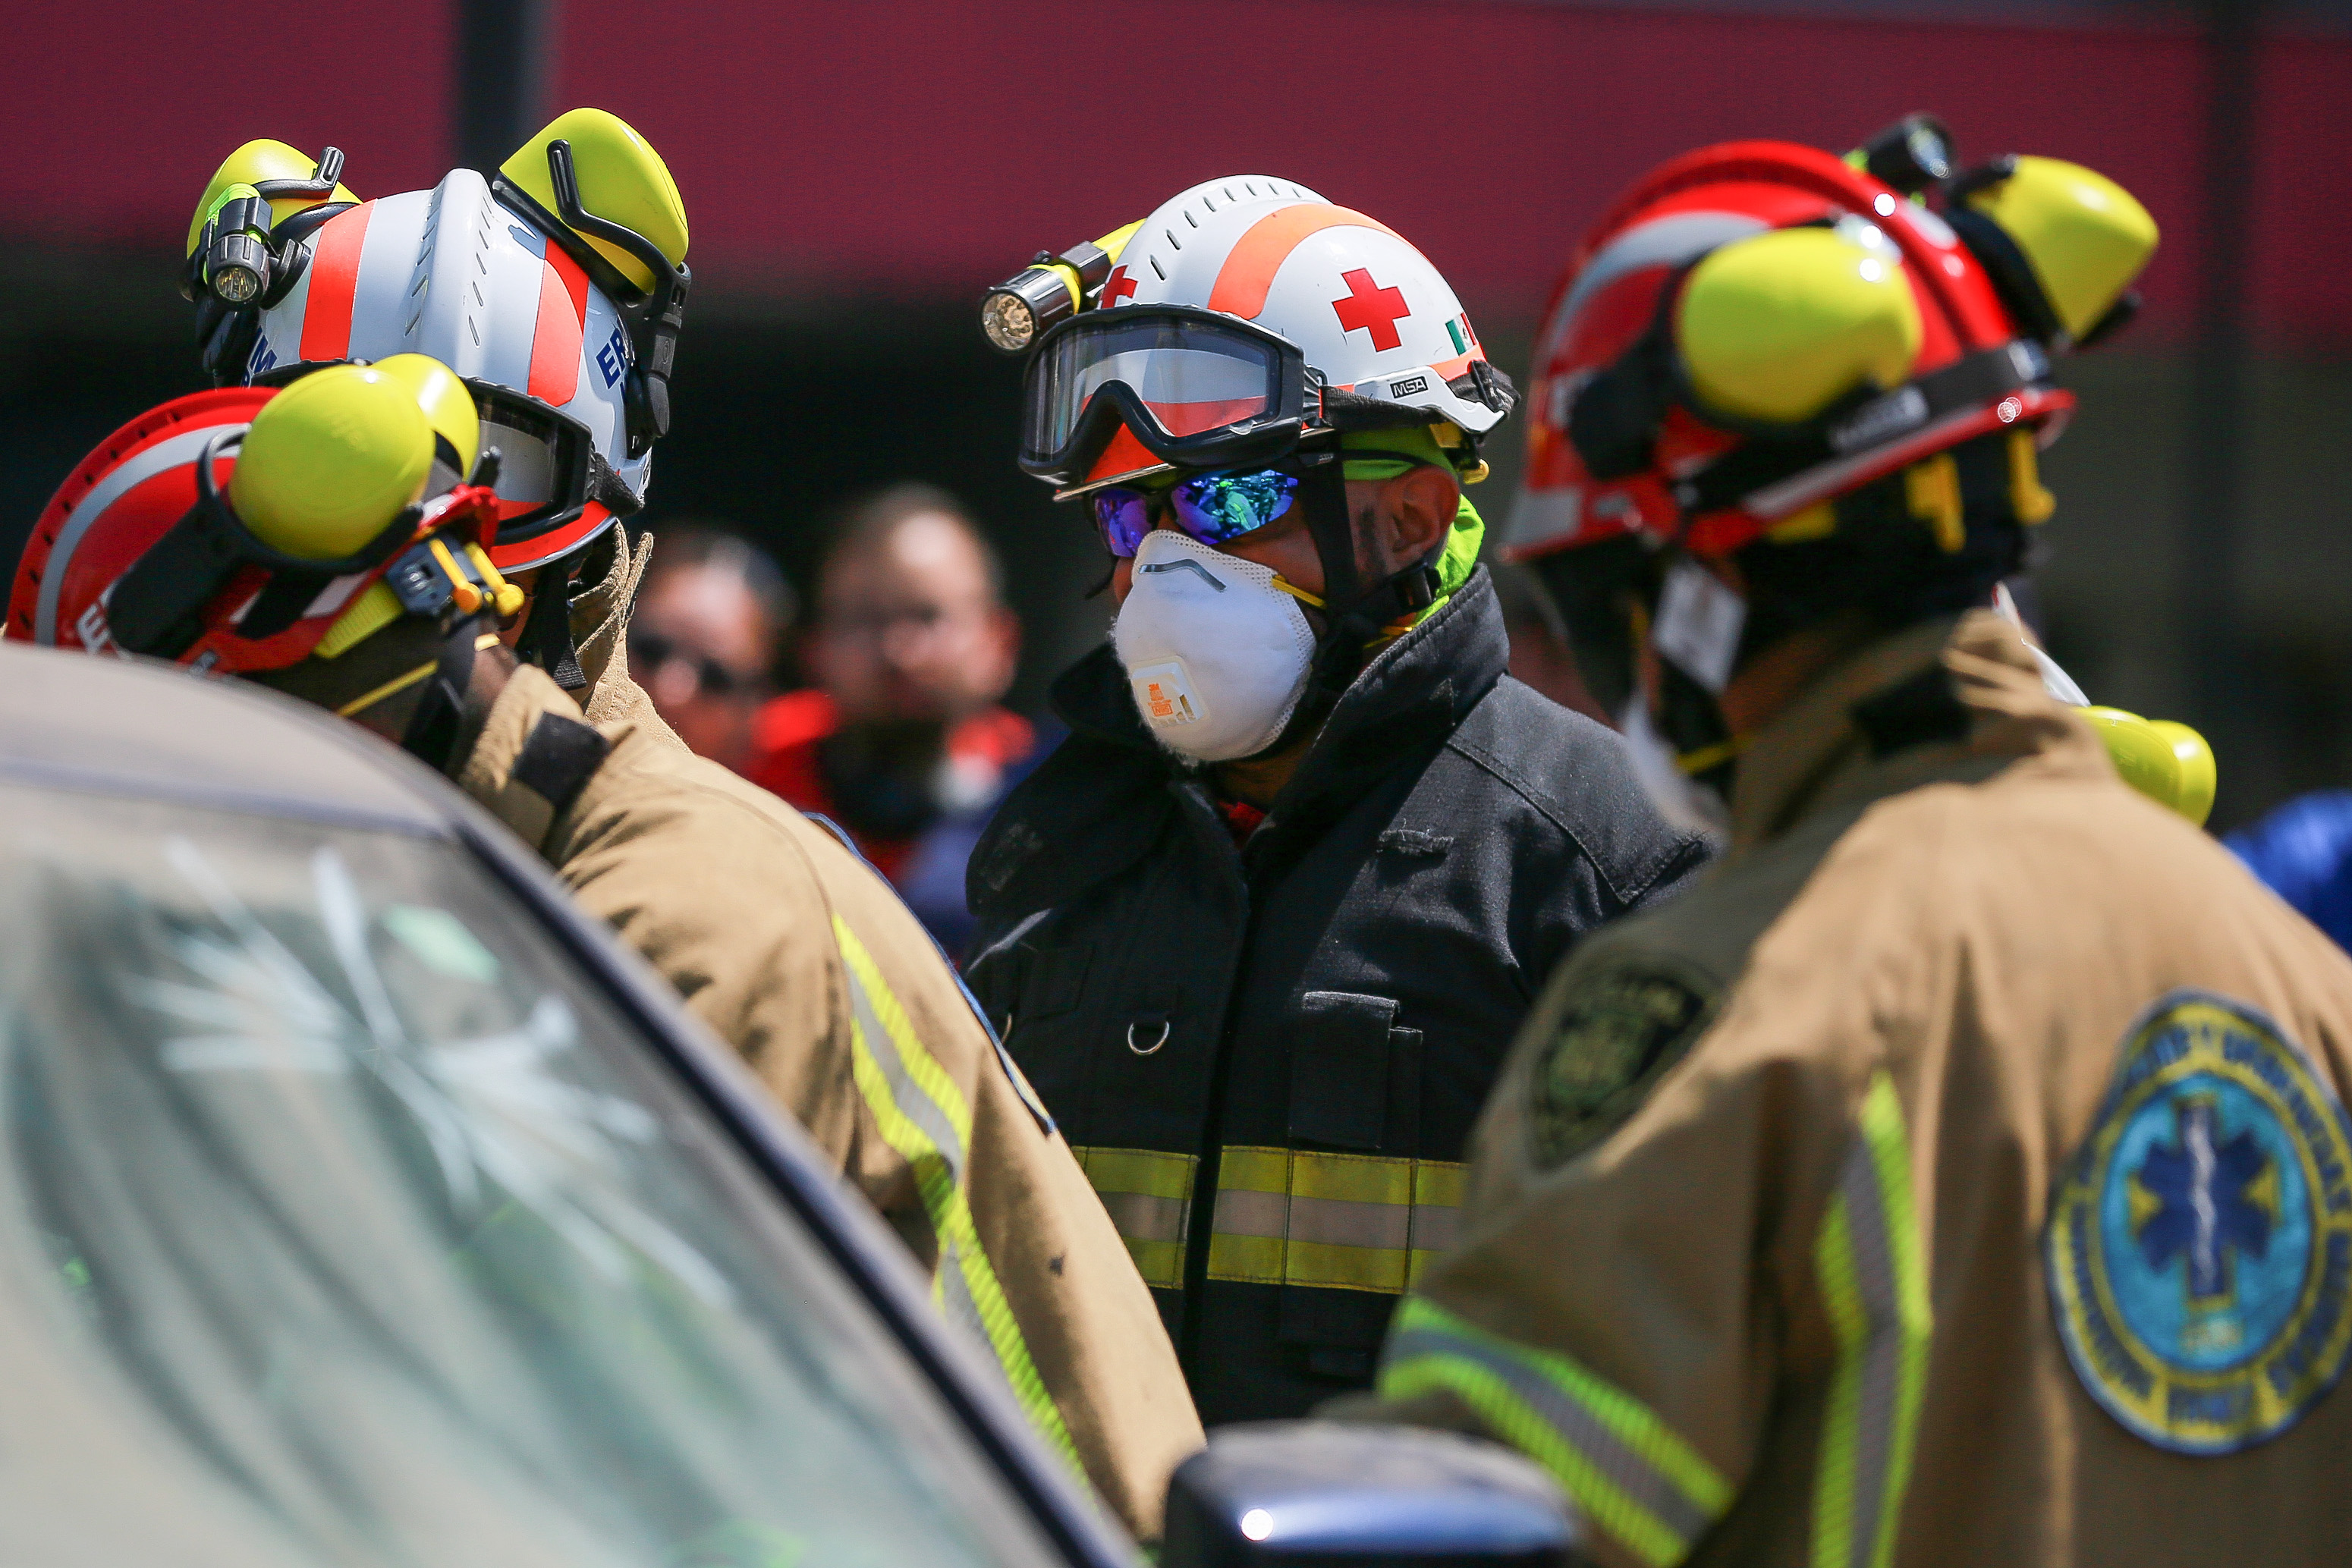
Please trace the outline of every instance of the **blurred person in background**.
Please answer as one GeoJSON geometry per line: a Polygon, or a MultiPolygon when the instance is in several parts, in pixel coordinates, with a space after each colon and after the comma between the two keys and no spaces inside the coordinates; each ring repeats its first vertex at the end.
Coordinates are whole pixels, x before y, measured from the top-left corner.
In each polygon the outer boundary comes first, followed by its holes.
{"type": "Polygon", "coordinates": [[[1702,787],[1727,793],[1732,845],[1682,899],[1599,932],[1545,988],[1480,1122],[1461,1244],[1417,1282],[1383,1347],[1379,1413],[1493,1436],[1541,1460],[1581,1505],[1602,1568],[1706,1563],[2122,1564],[2338,1562],[2352,1533],[2352,1399],[2337,1385],[2352,1350],[2351,967],[2199,831],[2210,770],[2162,794],[2134,771],[2178,758],[2147,723],[2074,706],[1998,600],[2053,507],[2035,468],[2071,403],[2052,361],[2112,328],[2158,237],[2152,218],[2121,186],[2072,162],[2021,156],[1954,171],[1940,130],[1920,116],[1849,158],[1783,142],[1733,142],[1672,160],[1611,205],[1562,283],[1533,402],[1557,441],[1556,557],[1632,587],[1627,647],[1643,701],[1702,787]]]}
{"type": "Polygon", "coordinates": [[[631,671],[661,716],[693,752],[741,773],[752,758],[756,719],[771,694],[772,675],[781,643],[794,616],[794,599],[788,583],[771,558],[731,531],[696,523],[669,523],[656,536],[649,562],[639,584],[626,638],[631,671]]]}
{"type": "Polygon", "coordinates": [[[1561,612],[1543,583],[1527,566],[1496,558],[1486,562],[1509,641],[1508,674],[1562,706],[1614,727],[1614,720],[1591,695],[1581,675],[1561,612]]]}
{"type": "Polygon", "coordinates": [[[814,617],[800,651],[812,687],[776,697],[761,712],[748,777],[795,806],[840,822],[950,954],[960,954],[973,926],[965,901],[965,863],[997,804],[1031,759],[1036,738],[1029,722],[999,705],[1016,674],[1020,622],[1003,602],[1001,564],[961,505],[945,491],[908,483],[864,497],[840,516],[820,565],[814,617]]]}

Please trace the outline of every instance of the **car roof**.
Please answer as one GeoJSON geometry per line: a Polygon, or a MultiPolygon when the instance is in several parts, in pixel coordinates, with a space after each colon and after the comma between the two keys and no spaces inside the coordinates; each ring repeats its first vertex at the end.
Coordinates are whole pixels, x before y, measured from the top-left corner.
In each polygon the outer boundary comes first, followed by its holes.
{"type": "Polygon", "coordinates": [[[454,831],[449,810],[435,798],[432,776],[394,747],[358,727],[243,681],[203,678],[170,664],[36,647],[0,641],[0,778],[47,787],[166,799],[247,811],[369,825],[442,836],[454,831]]]}

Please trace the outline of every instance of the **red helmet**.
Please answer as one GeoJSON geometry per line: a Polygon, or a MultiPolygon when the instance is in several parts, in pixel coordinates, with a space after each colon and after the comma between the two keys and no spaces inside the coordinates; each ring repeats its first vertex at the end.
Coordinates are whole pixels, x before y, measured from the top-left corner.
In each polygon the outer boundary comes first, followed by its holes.
{"type": "MultiPolygon", "coordinates": [[[[280,527],[266,543],[229,505],[239,444],[277,390],[240,387],[189,394],[161,405],[123,426],[84,459],[45,508],[20,559],[6,614],[6,637],[94,653],[152,654],[206,673],[238,674],[285,668],[314,655],[331,657],[405,614],[434,614],[453,602],[467,613],[487,600],[511,613],[522,596],[499,578],[483,549],[494,535],[497,498],[491,488],[467,485],[389,511],[356,550],[341,544],[289,553],[301,537],[280,527]]],[[[431,432],[419,413],[407,436],[430,443],[431,432]]],[[[411,465],[422,476],[429,455],[411,465]]]]}
{"type": "Polygon", "coordinates": [[[2011,245],[1974,196],[2019,172],[2016,159],[1939,184],[1948,217],[1845,159],[1794,143],[1758,141],[1714,145],[1672,160],[1635,183],[1593,225],[1556,291],[1534,354],[1527,465],[1509,534],[1512,552],[1522,559],[1631,532],[1713,555],[1732,552],[1793,515],[1958,444],[2004,429],[2031,430],[2041,446],[2056,437],[2074,400],[2050,382],[2050,352],[2067,340],[2043,324],[2034,235],[2011,245]],[[1717,249],[1777,230],[1832,228],[1887,256],[1916,310],[1906,364],[1893,378],[1863,381],[1811,418],[1787,423],[1731,416],[1697,396],[1675,338],[1675,312],[1692,272],[1717,249]]]}

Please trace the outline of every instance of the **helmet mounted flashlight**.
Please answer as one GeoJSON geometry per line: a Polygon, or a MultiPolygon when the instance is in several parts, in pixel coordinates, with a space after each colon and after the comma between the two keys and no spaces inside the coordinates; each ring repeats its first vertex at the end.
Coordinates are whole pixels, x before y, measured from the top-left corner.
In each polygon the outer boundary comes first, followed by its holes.
{"type": "Polygon", "coordinates": [[[194,300],[202,292],[229,308],[272,304],[283,298],[301,274],[309,255],[299,246],[325,221],[350,207],[351,202],[331,202],[345,160],[340,148],[325,148],[312,178],[271,180],[227,185],[206,215],[182,282],[183,297],[194,300]],[[273,203],[303,199],[318,204],[273,224],[273,203]]]}
{"type": "Polygon", "coordinates": [[[1902,195],[1915,196],[1950,178],[1953,172],[1953,142],[1948,130],[1937,117],[1924,112],[1908,115],[1864,142],[1850,158],[1873,177],[1902,195]]]}
{"type": "Polygon", "coordinates": [[[982,331],[993,347],[1006,354],[1026,353],[1047,330],[1083,309],[1094,308],[1124,246],[1141,224],[1131,224],[1093,241],[1081,243],[1057,256],[1041,250],[1028,267],[984,293],[980,311],[982,331]]]}

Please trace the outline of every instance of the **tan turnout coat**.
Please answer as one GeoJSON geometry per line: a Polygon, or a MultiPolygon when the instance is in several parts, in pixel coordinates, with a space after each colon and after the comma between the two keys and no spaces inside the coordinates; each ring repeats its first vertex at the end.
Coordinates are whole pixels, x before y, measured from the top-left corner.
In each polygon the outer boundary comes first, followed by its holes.
{"type": "Polygon", "coordinates": [[[460,773],[459,783],[541,852],[582,903],[653,965],[717,1036],[733,1045],[846,1177],[886,1217],[936,1279],[949,1315],[978,1333],[1046,1439],[1079,1463],[1097,1495],[1139,1537],[1156,1537],[1167,1475],[1202,1438],[1175,1355],[1129,1255],[1064,1140],[1046,1126],[977,1019],[932,940],[882,879],[819,824],[683,746],[629,676],[621,642],[647,540],[573,607],[583,667],[593,682],[584,708],[534,666],[516,671],[460,773]],[[514,774],[535,727],[544,718],[592,722],[611,749],[562,811],[514,774]]]}
{"type": "Polygon", "coordinates": [[[2030,653],[2004,623],[1983,612],[1891,638],[1831,671],[1761,733],[1738,767],[1733,851],[1693,892],[1588,940],[1532,1013],[1479,1130],[1461,1247],[1430,1272],[1392,1328],[1381,1382],[1386,1413],[1489,1432],[1546,1461],[1583,1506],[1604,1563],[1823,1564],[2315,1563],[2352,1560],[2352,1392],[2334,1388],[2352,1331],[2352,1204],[2340,1098],[2352,1061],[2352,963],[2200,832],[2122,786],[2088,727],[2044,695],[2030,653]]]}

